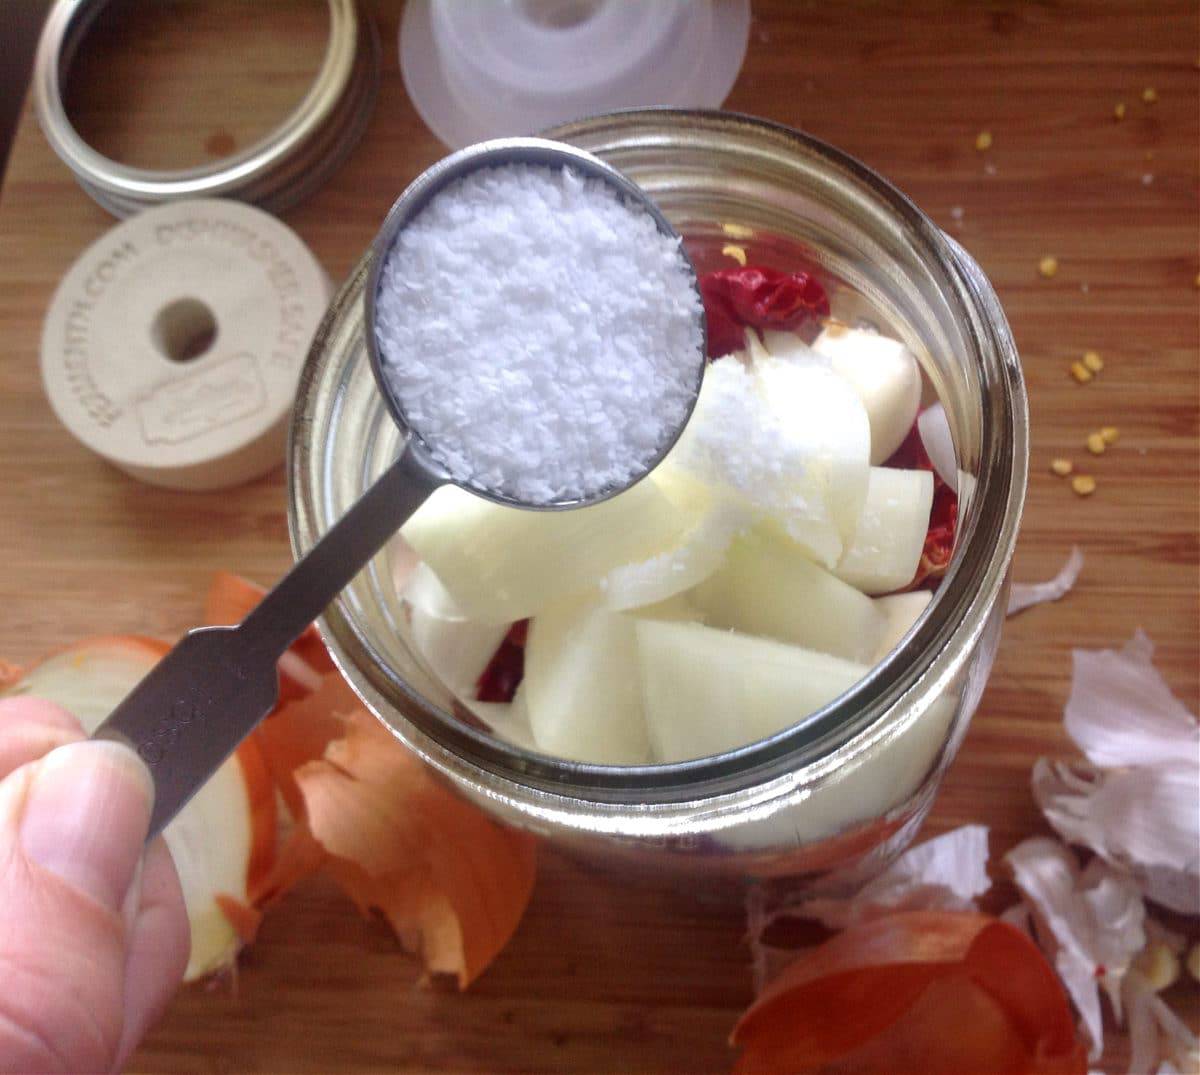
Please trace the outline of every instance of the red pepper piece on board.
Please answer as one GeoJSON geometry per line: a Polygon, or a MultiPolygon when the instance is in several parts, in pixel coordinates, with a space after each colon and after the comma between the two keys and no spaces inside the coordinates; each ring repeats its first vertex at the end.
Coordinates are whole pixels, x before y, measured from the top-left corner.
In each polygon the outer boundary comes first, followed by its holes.
{"type": "Polygon", "coordinates": [[[476,684],[476,699],[481,702],[510,703],[523,677],[524,671],[524,649],[526,642],[529,620],[516,621],[498,647],[476,684]]]}
{"type": "Polygon", "coordinates": [[[956,537],[958,517],[958,499],[956,493],[941,479],[929,458],[922,441],[917,424],[915,422],[902,444],[883,465],[901,469],[929,470],[933,473],[934,491],[929,526],[916,576],[906,589],[913,590],[921,588],[934,589],[948,567],[956,537]]]}
{"type": "Polygon", "coordinates": [[[701,275],[699,282],[707,319],[709,357],[718,357],[743,347],[743,328],[793,330],[812,319],[830,315],[829,300],[824,288],[812,275],[802,271],[787,273],[767,267],[750,266],[742,268],[718,270],[701,275]]]}

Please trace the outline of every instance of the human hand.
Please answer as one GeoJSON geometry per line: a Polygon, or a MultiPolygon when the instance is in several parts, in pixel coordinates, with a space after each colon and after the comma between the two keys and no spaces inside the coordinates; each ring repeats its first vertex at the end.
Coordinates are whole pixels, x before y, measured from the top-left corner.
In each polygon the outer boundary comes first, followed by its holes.
{"type": "Polygon", "coordinates": [[[165,1008],[183,975],[189,951],[189,931],[180,885],[165,844],[160,837],[144,848],[153,794],[150,774],[132,751],[116,743],[85,740],[76,720],[59,707],[32,698],[0,700],[0,1072],[107,1071],[119,1068],[165,1008]]]}

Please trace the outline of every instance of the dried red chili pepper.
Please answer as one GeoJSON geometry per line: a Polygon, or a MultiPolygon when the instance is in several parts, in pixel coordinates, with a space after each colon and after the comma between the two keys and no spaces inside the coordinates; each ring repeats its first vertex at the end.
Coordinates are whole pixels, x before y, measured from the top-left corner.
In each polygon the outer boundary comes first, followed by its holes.
{"type": "Polygon", "coordinates": [[[958,499],[954,491],[938,478],[935,471],[935,490],[930,523],[917,573],[911,588],[935,589],[947,569],[954,547],[958,518],[958,499]]]}
{"type": "Polygon", "coordinates": [[[933,473],[934,491],[929,524],[921,557],[916,575],[907,588],[911,590],[922,588],[935,589],[947,568],[954,548],[958,518],[958,499],[956,494],[939,476],[926,451],[915,422],[902,444],[883,465],[893,468],[927,470],[933,473]]]}
{"type": "Polygon", "coordinates": [[[481,702],[510,703],[524,675],[524,648],[526,643],[529,619],[514,622],[476,683],[476,699],[481,702]]]}
{"type": "Polygon", "coordinates": [[[788,273],[766,267],[751,266],[743,268],[716,270],[698,278],[706,314],[709,358],[715,358],[743,347],[743,328],[794,330],[813,318],[830,315],[830,307],[827,294],[816,278],[803,271],[788,273]]]}

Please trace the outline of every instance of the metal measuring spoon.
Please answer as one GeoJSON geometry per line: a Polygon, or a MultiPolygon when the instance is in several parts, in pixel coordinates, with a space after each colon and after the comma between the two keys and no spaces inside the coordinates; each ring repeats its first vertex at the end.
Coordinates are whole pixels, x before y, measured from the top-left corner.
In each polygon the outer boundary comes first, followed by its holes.
{"type": "MultiPolygon", "coordinates": [[[[375,380],[393,418],[410,435],[401,455],[348,511],[237,626],[197,628],[189,632],[113,711],[93,736],[125,742],[136,750],[152,772],[156,792],[148,836],[157,835],[276,704],[278,691],[276,663],[285,651],[437,488],[454,482],[406,420],[403,400],[397,398],[383,373],[375,332],[375,301],[383,264],[397,234],[447,185],[476,169],[516,163],[569,168],[603,181],[654,219],[660,232],[677,240],[679,235],[638,186],[600,159],[565,144],[534,138],[513,138],[480,143],[450,155],[420,175],[394,203],[371,249],[372,262],[365,293],[367,346],[375,380]]],[[[623,486],[586,490],[577,499],[533,505],[486,489],[463,485],[471,492],[506,506],[536,510],[559,510],[598,504],[634,484],[668,454],[690,416],[691,406],[678,428],[672,431],[642,474],[623,486]]],[[[693,406],[705,366],[705,325],[700,314],[693,406]]],[[[695,284],[695,271],[684,252],[683,256],[695,284]]]]}

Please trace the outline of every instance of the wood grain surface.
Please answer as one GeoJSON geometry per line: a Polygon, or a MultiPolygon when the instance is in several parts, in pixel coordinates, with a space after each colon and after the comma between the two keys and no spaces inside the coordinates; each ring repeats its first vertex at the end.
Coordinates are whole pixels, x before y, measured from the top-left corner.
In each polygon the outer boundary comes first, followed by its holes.
{"type": "MultiPolygon", "coordinates": [[[[1071,751],[1060,729],[1073,646],[1118,646],[1140,626],[1158,643],[1157,660],[1181,699],[1200,710],[1198,579],[1198,19],[1195,1],[826,3],[755,0],[749,54],[727,106],[800,127],[847,150],[891,178],[973,253],[998,287],[1022,354],[1032,402],[1032,472],[1015,578],[1029,581],[1052,575],[1075,542],[1087,558],[1076,592],[1009,622],[990,686],[925,831],[930,835],[972,820],[991,825],[993,860],[1021,837],[1044,830],[1027,788],[1034,757],[1071,751]],[[1080,500],[1047,467],[1062,454],[1097,477],[1096,495],[1080,500]],[[1104,373],[1084,388],[1067,377],[1067,364],[1090,347],[1104,355],[1104,373]],[[1102,424],[1120,426],[1121,441],[1099,460],[1086,455],[1084,436],[1102,424]],[[1058,274],[1045,280],[1036,269],[1043,254],[1058,258],[1058,274]],[[982,129],[994,136],[989,152],[974,148],[982,129]]],[[[381,926],[362,919],[326,881],[306,883],[269,917],[234,981],[183,992],[131,1064],[133,1071],[423,1071],[700,1072],[729,1067],[728,1030],[752,994],[740,912],[619,882],[547,850],[530,912],[509,949],[468,993],[421,985],[419,970],[381,926]]],[[[222,566],[268,581],[289,564],[282,473],[231,492],[185,495],[142,487],[88,454],[55,423],[37,375],[41,321],[55,284],[84,247],[112,225],[47,148],[27,108],[0,204],[0,657],[20,663],[90,633],[133,632],[173,637],[195,620],[210,572],[222,566]]],[[[100,147],[139,163],[184,164],[246,144],[302,94],[323,45],[321,3],[179,2],[135,9],[118,28],[100,31],[70,97],[79,124],[100,147]]],[[[398,190],[444,152],[406,100],[394,49],[401,4],[381,0],[373,6],[383,40],[384,82],[366,139],[328,185],[286,217],[336,279],[359,257],[398,190]]],[[[1196,990],[1180,984],[1168,996],[1196,1024],[1196,990]]],[[[1125,1043],[1115,1037],[1103,1067],[1123,1071],[1125,1043]]],[[[1012,899],[998,868],[993,910],[1012,899]]]]}

